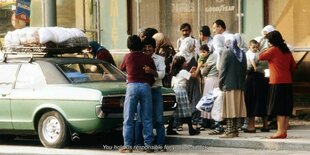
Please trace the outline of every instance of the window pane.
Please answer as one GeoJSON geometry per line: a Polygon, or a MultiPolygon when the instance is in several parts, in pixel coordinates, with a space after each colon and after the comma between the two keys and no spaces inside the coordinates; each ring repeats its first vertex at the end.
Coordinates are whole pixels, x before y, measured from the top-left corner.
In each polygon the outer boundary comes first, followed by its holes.
{"type": "Polygon", "coordinates": [[[14,82],[15,80],[16,74],[17,68],[18,70],[18,65],[13,65],[13,64],[11,65],[0,65],[0,83],[7,82],[14,82]]]}
{"type": "Polygon", "coordinates": [[[68,79],[73,83],[91,82],[102,81],[106,82],[113,81],[126,81],[126,79],[122,72],[121,72],[109,64],[86,64],[80,63],[82,64],[75,63],[77,64],[60,64],[58,65],[68,79]]]}
{"type": "Polygon", "coordinates": [[[46,85],[45,79],[41,70],[40,67],[34,64],[23,64],[20,69],[17,79],[16,83],[16,87],[14,88],[37,88],[42,87],[45,85],[46,85]]]}

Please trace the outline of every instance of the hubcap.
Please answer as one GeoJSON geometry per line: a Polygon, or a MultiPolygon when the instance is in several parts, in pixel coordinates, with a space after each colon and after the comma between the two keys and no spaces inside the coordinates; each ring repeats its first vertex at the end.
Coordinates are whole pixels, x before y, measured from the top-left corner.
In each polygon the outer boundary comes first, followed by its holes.
{"type": "Polygon", "coordinates": [[[42,132],[44,137],[48,142],[52,143],[56,141],[59,137],[61,132],[61,126],[59,121],[56,117],[52,116],[47,117],[44,121],[43,124],[42,132]]]}

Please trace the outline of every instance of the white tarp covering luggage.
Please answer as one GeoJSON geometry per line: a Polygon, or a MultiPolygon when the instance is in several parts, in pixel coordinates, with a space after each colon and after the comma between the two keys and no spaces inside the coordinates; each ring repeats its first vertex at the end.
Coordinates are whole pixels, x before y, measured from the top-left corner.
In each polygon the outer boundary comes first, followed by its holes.
{"type": "Polygon", "coordinates": [[[6,34],[5,39],[5,45],[6,47],[27,46],[34,46],[43,45],[51,42],[55,44],[56,45],[60,45],[63,47],[73,47],[77,46],[82,47],[88,47],[88,41],[85,34],[80,30],[76,28],[51,27],[26,27],[26,28],[14,30],[15,31],[10,31],[6,34]]]}

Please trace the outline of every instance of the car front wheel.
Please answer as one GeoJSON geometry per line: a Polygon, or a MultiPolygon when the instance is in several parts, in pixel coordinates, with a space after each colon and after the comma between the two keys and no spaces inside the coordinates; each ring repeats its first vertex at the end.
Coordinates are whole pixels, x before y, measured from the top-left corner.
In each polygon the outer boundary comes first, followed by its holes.
{"type": "Polygon", "coordinates": [[[45,113],[41,116],[41,117],[38,124],[38,133],[41,143],[46,147],[57,148],[61,148],[65,146],[68,143],[69,139],[68,129],[66,123],[64,119],[60,113],[55,111],[50,111],[45,113]]]}

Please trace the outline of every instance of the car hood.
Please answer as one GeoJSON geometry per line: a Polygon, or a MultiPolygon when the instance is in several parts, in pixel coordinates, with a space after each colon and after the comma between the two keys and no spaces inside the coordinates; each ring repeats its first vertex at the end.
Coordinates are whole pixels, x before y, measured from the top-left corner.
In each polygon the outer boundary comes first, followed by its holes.
{"type": "Polygon", "coordinates": [[[87,88],[94,89],[101,91],[103,96],[110,95],[117,95],[121,94],[125,96],[126,90],[126,83],[122,82],[94,82],[92,83],[86,83],[74,84],[75,87],[87,88]]]}
{"type": "MultiPolygon", "coordinates": [[[[103,96],[108,95],[114,95],[123,94],[125,97],[126,89],[127,84],[123,82],[94,82],[92,83],[86,83],[74,84],[75,87],[88,88],[99,90],[101,91],[103,96]]],[[[174,94],[174,93],[173,89],[169,88],[162,87],[161,92],[162,90],[162,94],[174,94]]]]}

